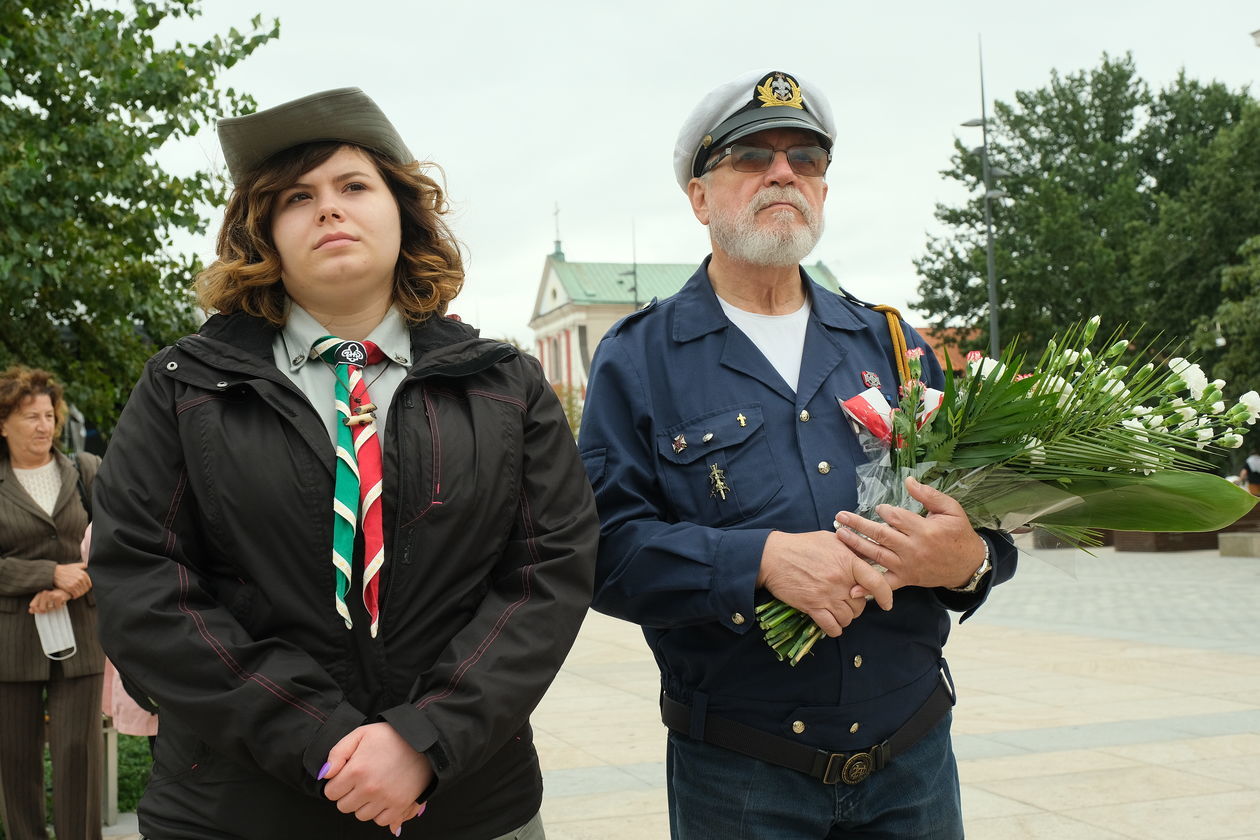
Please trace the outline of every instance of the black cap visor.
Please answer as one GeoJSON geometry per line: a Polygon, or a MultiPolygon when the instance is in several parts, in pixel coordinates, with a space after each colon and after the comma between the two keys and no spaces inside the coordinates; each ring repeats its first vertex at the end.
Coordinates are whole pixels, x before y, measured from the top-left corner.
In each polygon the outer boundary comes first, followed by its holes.
{"type": "Polygon", "coordinates": [[[773,109],[751,109],[738,112],[721,123],[709,134],[714,140],[707,146],[702,145],[697,150],[692,162],[692,176],[697,178],[701,175],[712,152],[733,141],[761,131],[782,128],[806,130],[816,134],[822,147],[829,151],[834,143],[818,121],[806,111],[784,107],[777,107],[773,109]]]}

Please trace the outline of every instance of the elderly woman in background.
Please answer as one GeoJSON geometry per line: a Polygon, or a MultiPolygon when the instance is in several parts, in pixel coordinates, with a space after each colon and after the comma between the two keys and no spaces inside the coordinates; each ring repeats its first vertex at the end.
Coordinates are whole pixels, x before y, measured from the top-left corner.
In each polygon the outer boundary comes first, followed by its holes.
{"type": "Polygon", "coordinates": [[[219,314],[151,360],[121,417],[101,473],[91,555],[109,657],[161,711],[153,774],[137,811],[147,838],[380,838],[388,830],[411,837],[474,840],[540,838],[541,775],[528,720],[575,638],[590,600],[598,530],[592,496],[562,409],[536,361],[444,314],[465,278],[459,249],[445,223],[446,199],[374,103],[358,89],[341,88],[219,123],[218,131],[234,186],[218,241],[218,259],[197,281],[202,306],[219,314]]]}
{"type": "Polygon", "coordinates": [[[100,839],[101,718],[100,705],[104,659],[97,637],[95,604],[85,563],[80,561],[79,545],[89,521],[78,486],[90,490],[99,460],[94,455],[79,455],[77,464],[53,448],[67,412],[61,387],[48,372],[12,366],[0,375],[0,545],[0,781],[6,808],[8,837],[23,840],[48,837],[44,809],[44,718],[46,711],[53,770],[54,826],[58,840],[100,839]],[[75,654],[58,662],[44,655],[34,615],[67,607],[75,640],[75,654]]]}

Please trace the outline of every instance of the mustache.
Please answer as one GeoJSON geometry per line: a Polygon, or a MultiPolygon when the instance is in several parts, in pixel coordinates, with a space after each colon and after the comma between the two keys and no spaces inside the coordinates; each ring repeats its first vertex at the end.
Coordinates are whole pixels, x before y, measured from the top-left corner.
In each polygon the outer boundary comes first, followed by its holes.
{"type": "Polygon", "coordinates": [[[754,213],[776,203],[788,203],[798,210],[807,219],[811,218],[812,212],[804,198],[803,194],[797,189],[789,186],[771,186],[765,188],[755,196],[751,208],[754,213]]]}

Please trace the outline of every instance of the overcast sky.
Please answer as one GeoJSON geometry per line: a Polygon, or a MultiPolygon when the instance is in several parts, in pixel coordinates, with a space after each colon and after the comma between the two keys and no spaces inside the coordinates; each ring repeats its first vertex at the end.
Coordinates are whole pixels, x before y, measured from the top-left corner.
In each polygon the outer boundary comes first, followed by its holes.
{"type": "MultiPolygon", "coordinates": [[[[923,252],[936,202],[960,203],[965,193],[942,180],[956,135],[979,146],[979,131],[958,126],[981,112],[976,37],[982,35],[989,102],[1047,84],[1052,68],[1064,73],[1096,66],[1102,54],[1133,53],[1140,76],[1158,89],[1184,68],[1191,77],[1242,87],[1260,80],[1260,51],[1249,33],[1260,28],[1260,5],[1253,0],[1060,0],[1056,2],[851,2],[847,0],[568,2],[405,2],[401,0],[207,0],[202,17],[166,29],[163,35],[201,41],[232,26],[246,30],[254,14],[281,20],[281,36],[223,75],[223,82],[253,95],[263,108],[323,89],[359,85],[378,102],[418,157],[441,163],[455,208],[453,226],[469,252],[467,284],[450,309],[492,336],[534,341],[527,326],[544,258],[553,248],[556,203],[563,249],[571,261],[630,262],[634,237],[640,262],[698,263],[708,250],[706,230],[695,220],[672,174],[672,149],[679,125],[705,92],[749,69],[783,69],[825,92],[837,117],[836,159],[828,175],[827,230],[809,262],[822,259],[858,297],[899,306],[914,324],[925,320],[910,309],[918,283],[911,260],[923,252]]],[[[223,164],[215,135],[207,130],[163,157],[173,166],[223,164]]],[[[212,235],[189,246],[210,259],[212,235]]]]}

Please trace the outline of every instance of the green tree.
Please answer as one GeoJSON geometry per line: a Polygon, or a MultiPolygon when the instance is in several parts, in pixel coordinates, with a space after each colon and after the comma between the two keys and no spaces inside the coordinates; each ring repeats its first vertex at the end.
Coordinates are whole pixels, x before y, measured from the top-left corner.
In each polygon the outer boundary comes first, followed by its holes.
{"type": "Polygon", "coordinates": [[[248,34],[233,30],[202,43],[158,47],[154,32],[165,19],[198,16],[200,0],[136,0],[123,4],[76,0],[0,3],[0,205],[0,364],[21,363],[54,369],[67,384],[68,394],[92,423],[109,430],[146,357],[196,324],[189,288],[199,266],[196,258],[176,252],[175,233],[204,231],[201,207],[223,202],[223,178],[205,170],[177,176],[159,166],[153,154],[168,140],[190,136],[217,115],[238,113],[253,105],[251,98],[217,85],[217,76],[278,34],[278,22],[265,31],[256,17],[248,34]]]}
{"type": "Polygon", "coordinates": [[[570,429],[576,440],[579,433],[584,407],[584,402],[582,390],[576,386],[559,384],[553,386],[565,414],[570,429]]]}
{"type": "MultiPolygon", "coordinates": [[[[1203,151],[1222,128],[1237,123],[1250,97],[1217,83],[1203,84],[1182,76],[1156,94],[1137,76],[1131,56],[1115,59],[1104,55],[1098,68],[1062,76],[1053,71],[1048,87],[1016,93],[1014,104],[996,102],[989,128],[990,163],[1008,172],[998,183],[1011,199],[994,202],[995,250],[999,291],[1001,337],[1005,345],[1016,339],[1025,346],[1039,346],[1066,326],[1096,314],[1112,327],[1135,321],[1136,304],[1149,295],[1148,280],[1134,265],[1165,199],[1185,191],[1203,151]]],[[[957,141],[951,167],[941,174],[972,189],[975,196],[961,207],[937,206],[936,216],[949,230],[929,240],[926,253],[914,263],[921,276],[917,306],[940,325],[979,328],[973,347],[988,345],[988,315],[981,158],[957,141]]]]}
{"type": "MultiPolygon", "coordinates": [[[[1211,372],[1227,381],[1230,393],[1237,394],[1253,389],[1260,389],[1260,233],[1247,240],[1239,249],[1240,263],[1220,268],[1222,301],[1211,317],[1211,322],[1196,331],[1196,344],[1199,350],[1215,350],[1219,357],[1211,372]],[[1218,340],[1225,343],[1218,347],[1218,340]]],[[[1248,443],[1254,447],[1260,442],[1253,440],[1248,443]]]]}
{"type": "Polygon", "coordinates": [[[1145,281],[1146,296],[1136,311],[1145,322],[1170,334],[1182,335],[1187,324],[1194,325],[1194,343],[1212,373],[1223,377],[1233,386],[1226,393],[1236,393],[1260,386],[1260,328],[1252,324],[1260,308],[1260,200],[1260,106],[1251,105],[1238,123],[1219,132],[1192,168],[1187,187],[1176,196],[1161,200],[1158,223],[1146,232],[1137,260],[1138,273],[1145,281]],[[1217,337],[1226,341],[1218,351],[1217,337]]]}

